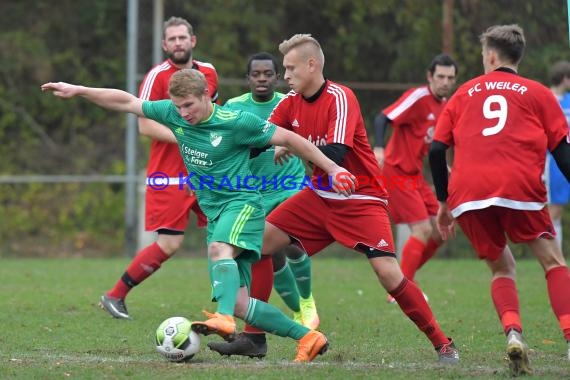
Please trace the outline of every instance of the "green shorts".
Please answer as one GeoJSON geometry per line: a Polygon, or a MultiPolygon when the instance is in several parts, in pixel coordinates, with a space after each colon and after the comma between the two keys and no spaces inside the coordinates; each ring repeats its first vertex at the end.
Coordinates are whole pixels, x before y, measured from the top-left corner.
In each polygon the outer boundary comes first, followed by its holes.
{"type": "Polygon", "coordinates": [[[258,202],[240,203],[228,206],[215,220],[209,220],[207,228],[207,244],[214,242],[221,242],[233,245],[244,249],[235,259],[240,275],[240,286],[245,286],[249,287],[251,280],[251,264],[259,260],[261,256],[261,251],[265,222],[265,214],[258,202]]]}
{"type": "Polygon", "coordinates": [[[297,193],[299,193],[297,189],[293,190],[286,190],[267,192],[261,192],[262,200],[263,207],[267,215],[283,202],[297,193]]]}

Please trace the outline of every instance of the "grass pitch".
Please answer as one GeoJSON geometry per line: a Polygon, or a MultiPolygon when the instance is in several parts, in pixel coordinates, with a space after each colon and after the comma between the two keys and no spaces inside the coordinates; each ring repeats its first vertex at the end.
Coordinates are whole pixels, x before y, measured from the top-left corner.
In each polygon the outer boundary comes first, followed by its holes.
{"type": "MultiPolygon", "coordinates": [[[[399,379],[470,378],[509,378],[504,357],[505,341],[489,295],[489,274],[485,265],[475,260],[432,260],[417,276],[444,331],[455,339],[461,355],[461,364],[452,368],[436,365],[436,354],[429,342],[403,314],[396,305],[386,304],[384,294],[364,257],[356,254],[350,258],[329,258],[324,255],[317,255],[313,262],[314,293],[321,319],[321,329],[332,341],[329,352],[307,365],[292,364],[296,344],[292,339],[269,336],[269,355],[263,360],[236,357],[224,358],[206,348],[207,342],[218,337],[202,337],[202,349],[191,362],[180,364],[167,362],[154,350],[153,334],[160,322],[170,316],[182,315],[192,320],[203,318],[200,309],[215,310],[215,305],[208,302],[210,293],[205,259],[176,257],[166,263],[160,271],[132,291],[126,301],[133,321],[114,320],[97,307],[98,297],[118,280],[129,259],[1,259],[0,267],[0,379],[258,379],[358,379],[381,378],[399,379]]],[[[521,308],[526,338],[532,350],[531,361],[537,378],[570,379],[570,363],[566,358],[567,347],[549,305],[543,273],[536,261],[520,261],[518,267],[521,308]]],[[[271,301],[286,311],[281,300],[274,294],[271,301]]]]}

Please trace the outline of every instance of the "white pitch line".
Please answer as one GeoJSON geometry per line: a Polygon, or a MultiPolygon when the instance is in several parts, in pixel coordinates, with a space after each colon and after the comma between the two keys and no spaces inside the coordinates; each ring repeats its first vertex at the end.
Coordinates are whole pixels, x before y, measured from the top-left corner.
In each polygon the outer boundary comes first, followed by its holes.
{"type": "MultiPolygon", "coordinates": [[[[138,356],[128,356],[124,355],[104,356],[85,353],[69,354],[71,353],[60,354],[48,352],[27,354],[21,357],[4,355],[0,356],[9,357],[8,362],[15,364],[24,364],[47,361],[54,362],[61,362],[61,365],[86,363],[93,364],[112,364],[116,363],[125,364],[155,364],[161,362],[168,365],[181,365],[194,366],[198,368],[235,367],[236,365],[243,369],[252,368],[277,367],[296,367],[300,365],[289,360],[255,360],[236,357],[205,361],[199,357],[184,363],[170,363],[160,358],[145,358],[138,356]]],[[[314,367],[338,367],[348,369],[392,369],[415,370],[436,369],[444,367],[437,363],[409,363],[381,362],[375,363],[348,361],[344,362],[336,361],[329,362],[317,361],[303,365],[314,367]]],[[[481,374],[493,374],[502,368],[475,365],[467,367],[462,364],[461,371],[474,371],[481,374]]]]}

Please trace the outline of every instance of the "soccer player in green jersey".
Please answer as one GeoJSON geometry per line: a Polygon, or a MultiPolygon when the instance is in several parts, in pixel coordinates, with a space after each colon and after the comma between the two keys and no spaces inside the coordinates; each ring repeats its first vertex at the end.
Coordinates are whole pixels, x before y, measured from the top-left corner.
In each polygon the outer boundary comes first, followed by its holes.
{"type": "Polygon", "coordinates": [[[80,96],[106,109],[131,113],[154,120],[169,127],[175,134],[183,158],[189,173],[188,184],[196,194],[199,203],[208,220],[207,241],[210,278],[212,287],[212,298],[218,302],[217,312],[206,314],[209,320],[193,323],[193,330],[206,335],[215,333],[227,340],[234,338],[236,333],[236,325],[233,315],[258,328],[298,340],[296,362],[306,362],[325,352],[328,346],[327,338],[321,333],[296,323],[275,307],[252,298],[246,303],[236,304],[238,298],[248,299],[248,287],[251,277],[251,263],[258,260],[260,256],[265,215],[261,202],[261,196],[255,187],[249,185],[247,178],[252,177],[249,167],[250,147],[262,148],[271,145],[283,146],[302,158],[314,163],[331,177],[335,191],[344,196],[349,196],[355,190],[355,177],[329,159],[307,140],[247,112],[225,110],[211,103],[204,75],[197,70],[184,69],[174,73],[169,82],[170,100],[144,101],[122,90],[85,87],[61,82],[44,84],[40,88],[62,98],[80,96]]]}
{"type": "MultiPolygon", "coordinates": [[[[252,266],[252,280],[249,294],[254,298],[268,298],[270,294],[265,294],[267,288],[261,284],[273,281],[274,287],[285,303],[294,312],[292,319],[312,329],[318,329],[319,320],[311,289],[311,261],[307,254],[296,244],[292,244],[271,256],[264,256],[252,266]],[[263,270],[266,265],[269,269],[263,270]]],[[[305,165],[298,157],[292,156],[284,165],[276,165],[274,161],[275,148],[271,147],[250,160],[250,165],[253,175],[259,178],[258,184],[266,214],[268,214],[281,203],[299,191],[299,186],[305,175],[305,165]]],[[[252,112],[264,120],[268,118],[274,108],[286,95],[275,91],[278,80],[278,64],[271,54],[263,52],[255,54],[248,60],[246,77],[251,91],[227,101],[224,108],[252,112]]],[[[217,342],[209,342],[208,347],[222,354],[236,354],[253,357],[265,357],[267,350],[266,338],[264,332],[250,325],[246,325],[243,333],[239,334],[229,345],[217,342]]]]}

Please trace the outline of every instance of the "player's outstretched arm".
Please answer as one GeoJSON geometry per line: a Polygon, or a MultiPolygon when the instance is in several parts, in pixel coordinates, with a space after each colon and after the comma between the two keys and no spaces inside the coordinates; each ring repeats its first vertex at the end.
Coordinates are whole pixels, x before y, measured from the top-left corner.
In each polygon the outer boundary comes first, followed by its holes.
{"type": "Polygon", "coordinates": [[[171,143],[177,143],[174,133],[167,127],[153,120],[139,116],[138,121],[139,129],[139,133],[152,139],[152,140],[171,143]]]}
{"type": "Polygon", "coordinates": [[[102,88],[94,88],[70,84],[63,82],[51,82],[41,85],[41,91],[50,91],[56,96],[63,98],[71,98],[76,96],[80,96],[101,107],[111,110],[127,113],[133,113],[139,116],[144,116],[142,109],[142,105],[143,101],[129,93],[118,89],[102,88]]]}
{"type": "Polygon", "coordinates": [[[356,187],[356,178],[349,172],[324,155],[317,147],[307,140],[292,132],[277,126],[275,133],[269,141],[271,145],[283,146],[296,155],[307,161],[311,162],[325,171],[333,179],[333,188],[337,193],[348,196],[354,192],[356,187]]]}

